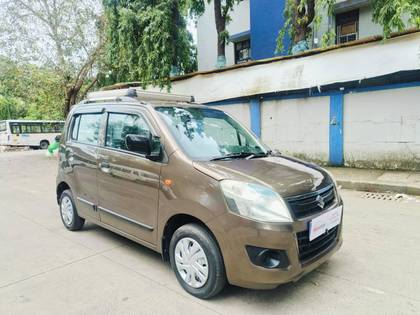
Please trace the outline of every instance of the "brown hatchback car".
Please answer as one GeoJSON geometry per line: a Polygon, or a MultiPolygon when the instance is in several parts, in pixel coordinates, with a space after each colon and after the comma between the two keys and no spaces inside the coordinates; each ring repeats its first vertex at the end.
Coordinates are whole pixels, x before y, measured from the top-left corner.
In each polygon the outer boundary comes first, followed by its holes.
{"type": "Polygon", "coordinates": [[[268,289],[298,279],[323,263],[341,246],[343,204],[331,175],[316,165],[272,152],[248,130],[222,110],[189,102],[190,98],[177,95],[142,92],[138,89],[123,89],[112,91],[91,93],[88,99],[73,108],[66,121],[59,153],[59,170],[57,178],[57,196],[62,220],[66,228],[73,231],[81,229],[86,219],[161,253],[164,259],[169,261],[181,286],[192,295],[201,298],[209,298],[220,292],[227,283],[249,288],[268,289]]]}

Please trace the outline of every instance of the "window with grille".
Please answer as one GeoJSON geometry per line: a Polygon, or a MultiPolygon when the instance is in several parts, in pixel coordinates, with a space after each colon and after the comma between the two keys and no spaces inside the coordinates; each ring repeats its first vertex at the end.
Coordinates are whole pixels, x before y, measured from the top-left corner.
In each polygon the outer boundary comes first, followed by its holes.
{"type": "Polygon", "coordinates": [[[239,41],[234,43],[235,51],[235,64],[243,63],[248,61],[251,60],[251,54],[250,39],[246,39],[246,40],[239,41]]]}
{"type": "Polygon", "coordinates": [[[340,44],[352,41],[357,40],[359,36],[359,9],[347,12],[341,13],[336,15],[336,36],[337,34],[336,40],[337,44],[340,44]]]}

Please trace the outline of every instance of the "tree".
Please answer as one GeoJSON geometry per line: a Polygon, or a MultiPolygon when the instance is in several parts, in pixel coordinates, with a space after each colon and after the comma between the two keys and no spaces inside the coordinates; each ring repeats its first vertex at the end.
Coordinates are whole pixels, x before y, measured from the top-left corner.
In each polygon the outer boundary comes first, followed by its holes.
{"type": "MultiPolygon", "coordinates": [[[[279,32],[277,43],[277,51],[283,51],[283,40],[287,32],[292,40],[292,53],[308,49],[309,45],[307,43],[308,38],[312,35],[312,31],[320,25],[322,18],[322,14],[325,10],[328,16],[332,16],[334,12],[334,6],[337,0],[287,0],[284,13],[285,19],[285,23],[279,32]]],[[[419,0],[371,0],[373,12],[373,21],[381,25],[383,28],[384,37],[388,38],[393,30],[401,31],[405,29],[410,25],[420,27],[420,4],[419,0]],[[403,22],[406,16],[408,16],[408,23],[403,22]]],[[[335,31],[331,29],[323,35],[322,42],[323,47],[330,44],[335,36],[335,31]]]]}
{"type": "MultiPolygon", "coordinates": [[[[312,34],[313,30],[319,26],[322,20],[322,13],[326,11],[328,16],[332,15],[336,0],[287,0],[286,3],[284,13],[285,22],[279,33],[277,40],[277,46],[276,51],[281,53],[284,49],[284,40],[287,33],[291,40],[291,48],[292,54],[309,49],[308,39],[312,34]]],[[[329,43],[334,34],[333,30],[328,30],[328,32],[323,35],[322,41],[323,45],[329,43]]]]}
{"type": "Polygon", "coordinates": [[[94,67],[101,53],[103,45],[100,34],[101,26],[101,8],[99,0],[85,0],[81,1],[73,0],[0,0],[0,17],[2,21],[0,28],[0,55],[1,53],[21,62],[29,62],[52,69],[59,74],[65,94],[64,101],[64,110],[66,114],[80,95],[86,93],[80,90],[84,87],[88,88],[96,81],[94,67]]]}
{"type": "Polygon", "coordinates": [[[104,0],[105,11],[107,19],[106,35],[107,39],[106,54],[106,66],[109,70],[110,81],[116,82],[127,81],[139,81],[144,88],[150,84],[161,87],[170,86],[170,74],[182,74],[196,70],[195,48],[192,43],[192,35],[187,31],[185,16],[186,4],[185,0],[163,0],[159,1],[149,0],[136,0],[132,1],[120,0],[104,0]]]}
{"type": "Polygon", "coordinates": [[[46,68],[42,68],[31,64],[19,64],[7,58],[0,58],[0,120],[5,119],[63,119],[62,104],[64,96],[64,91],[62,88],[61,79],[56,72],[46,68]]]}
{"type": "Polygon", "coordinates": [[[405,30],[409,25],[420,28],[420,0],[372,0],[373,10],[373,21],[383,26],[384,37],[388,38],[393,30],[400,31],[405,30]],[[406,23],[404,17],[408,17],[408,23],[406,23]]]}
{"type": "MultiPolygon", "coordinates": [[[[213,0],[216,31],[218,40],[217,42],[218,66],[221,67],[225,66],[226,62],[225,46],[229,39],[229,35],[226,29],[227,24],[231,21],[230,13],[233,9],[234,5],[239,4],[242,0],[213,0]]],[[[193,16],[200,16],[204,13],[205,9],[205,0],[190,0],[189,5],[190,11],[193,16]]],[[[210,4],[212,0],[207,0],[210,4]]]]}

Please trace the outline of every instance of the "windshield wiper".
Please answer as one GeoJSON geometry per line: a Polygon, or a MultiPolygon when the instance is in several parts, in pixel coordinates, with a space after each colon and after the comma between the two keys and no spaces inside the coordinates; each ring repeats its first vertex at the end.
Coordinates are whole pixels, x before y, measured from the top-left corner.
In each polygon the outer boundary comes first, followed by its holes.
{"type": "Polygon", "coordinates": [[[265,153],[264,152],[256,153],[250,155],[245,158],[245,159],[250,160],[248,159],[258,158],[267,157],[272,155],[272,151],[270,150],[265,153]]]}
{"type": "Polygon", "coordinates": [[[235,159],[246,158],[249,156],[253,155],[253,153],[251,152],[242,152],[238,153],[234,153],[228,154],[223,156],[210,159],[210,161],[224,160],[227,159],[235,159]]]}

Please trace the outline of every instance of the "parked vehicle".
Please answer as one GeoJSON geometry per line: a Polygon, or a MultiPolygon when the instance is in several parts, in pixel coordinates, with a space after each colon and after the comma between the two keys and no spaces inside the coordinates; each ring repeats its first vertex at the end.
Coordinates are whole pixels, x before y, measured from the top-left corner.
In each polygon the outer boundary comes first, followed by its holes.
{"type": "Polygon", "coordinates": [[[4,121],[0,121],[0,145],[11,146],[26,146],[44,149],[48,148],[49,144],[54,142],[55,137],[61,133],[64,126],[64,121],[31,120],[6,120],[4,121]]]}
{"type": "Polygon", "coordinates": [[[141,92],[135,89],[92,93],[87,100],[73,108],[67,119],[59,151],[59,171],[57,179],[57,198],[63,223],[68,230],[80,230],[86,219],[161,253],[165,261],[169,260],[179,282],[186,291],[199,298],[210,298],[222,290],[226,282],[243,287],[261,289],[273,288],[283,283],[297,280],[326,261],[342,245],[341,226],[343,205],[333,178],[323,169],[313,164],[274,153],[242,125],[223,111],[191,102],[189,97],[174,95],[141,92]],[[126,94],[133,97],[118,97],[126,94]]]}

